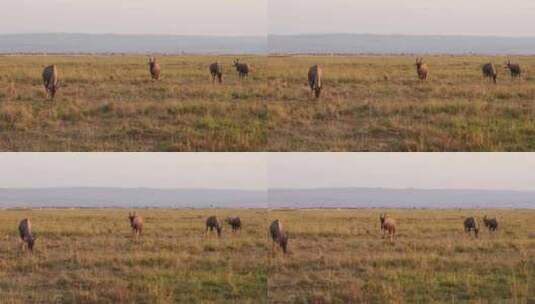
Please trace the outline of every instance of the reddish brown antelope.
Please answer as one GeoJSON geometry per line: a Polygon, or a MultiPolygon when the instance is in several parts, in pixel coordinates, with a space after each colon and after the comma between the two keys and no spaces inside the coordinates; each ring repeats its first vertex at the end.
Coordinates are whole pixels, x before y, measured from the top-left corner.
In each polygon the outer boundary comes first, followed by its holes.
{"type": "Polygon", "coordinates": [[[149,69],[151,76],[153,80],[159,80],[160,78],[160,74],[161,70],[160,66],[157,62],[155,57],[150,57],[149,60],[149,69]]]}
{"type": "Polygon", "coordinates": [[[275,244],[279,245],[285,255],[287,252],[288,238],[288,234],[284,230],[281,222],[277,219],[271,223],[269,230],[272,240],[272,253],[274,252],[275,248],[275,244]]]}
{"type": "Polygon", "coordinates": [[[385,213],[386,214],[381,214],[380,217],[381,230],[383,233],[383,238],[385,238],[387,233],[388,233],[391,242],[393,242],[396,232],[396,222],[395,220],[391,218],[385,213]]]}
{"type": "Polygon", "coordinates": [[[129,216],[128,217],[131,225],[132,231],[135,235],[137,237],[141,235],[142,234],[143,226],[144,222],[142,217],[138,215],[137,216],[135,211],[133,214],[129,212],[129,216]]]}
{"type": "Polygon", "coordinates": [[[416,59],[416,67],[418,78],[421,80],[426,80],[428,76],[429,70],[427,64],[423,63],[423,57],[422,59],[421,57],[416,59]]]}

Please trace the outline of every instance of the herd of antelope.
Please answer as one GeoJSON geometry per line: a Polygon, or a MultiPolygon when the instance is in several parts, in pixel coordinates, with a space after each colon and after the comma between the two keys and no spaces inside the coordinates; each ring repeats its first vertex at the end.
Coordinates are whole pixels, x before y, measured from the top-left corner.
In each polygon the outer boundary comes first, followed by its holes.
{"type": "MultiPolygon", "coordinates": [[[[285,255],[288,251],[288,241],[289,237],[288,232],[284,229],[281,221],[278,218],[269,225],[268,232],[272,242],[272,252],[274,252],[276,246],[280,247],[285,255]]],[[[32,225],[30,219],[26,218],[19,223],[19,234],[23,250],[28,249],[31,254],[35,244],[36,237],[32,230],[32,225]]],[[[383,234],[382,236],[383,240],[387,235],[393,243],[396,236],[396,220],[386,214],[380,214],[379,218],[380,222],[380,229],[383,234]]],[[[219,220],[217,216],[211,216],[206,219],[205,225],[206,227],[205,236],[215,231],[218,237],[222,237],[223,223],[219,220]]],[[[143,230],[144,222],[142,217],[135,212],[128,214],[128,218],[132,231],[136,238],[141,236],[143,230]]],[[[477,239],[480,229],[478,220],[474,217],[469,217],[464,220],[464,232],[471,234],[472,231],[477,239]]],[[[240,217],[228,217],[224,220],[231,228],[233,233],[241,233],[242,223],[240,217]]],[[[496,218],[488,218],[484,215],[483,220],[484,225],[488,228],[489,232],[495,232],[498,227],[498,222],[496,218]]]]}
{"type": "MultiPolygon", "coordinates": [[[[51,65],[44,68],[42,75],[47,98],[53,98],[59,88],[59,80],[58,69],[56,65],[51,65]]],[[[322,89],[322,69],[320,65],[313,65],[308,72],[308,86],[317,99],[320,97],[322,89]]],[[[418,78],[423,81],[427,80],[430,72],[429,65],[423,62],[423,58],[420,57],[416,59],[416,70],[418,78]]],[[[216,62],[209,65],[209,72],[214,83],[217,81],[222,84],[223,78],[223,67],[221,63],[216,62]]],[[[482,73],[484,77],[496,83],[498,74],[494,63],[487,63],[482,66],[482,73]]],[[[251,70],[251,66],[246,63],[241,63],[238,59],[234,59],[233,65],[237,72],[240,79],[247,78],[251,70]]],[[[153,80],[160,80],[161,68],[155,57],[149,57],[149,72],[153,80]]],[[[504,68],[509,69],[512,79],[520,78],[522,73],[521,66],[517,63],[511,63],[509,59],[504,68]]]]}

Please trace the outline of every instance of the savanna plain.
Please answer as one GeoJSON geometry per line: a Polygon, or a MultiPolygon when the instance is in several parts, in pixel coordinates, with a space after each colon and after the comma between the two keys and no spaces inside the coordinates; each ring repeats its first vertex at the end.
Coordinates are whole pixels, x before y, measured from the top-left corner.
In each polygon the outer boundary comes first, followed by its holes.
{"type": "Polygon", "coordinates": [[[145,218],[144,233],[137,239],[131,232],[127,216],[129,209],[7,209],[0,212],[0,295],[3,303],[47,302],[66,303],[171,303],[175,302],[224,303],[517,303],[533,303],[535,296],[535,210],[509,210],[325,209],[210,209],[136,209],[137,213],[145,218]],[[232,233],[228,224],[224,227],[222,237],[204,234],[206,217],[215,215],[222,219],[229,215],[240,216],[243,224],[241,233],[232,233]],[[478,239],[463,232],[463,219],[468,216],[484,217],[497,217],[499,224],[498,232],[491,233],[482,228],[478,239]],[[36,241],[33,255],[21,250],[17,233],[18,222],[25,217],[31,218],[36,241]],[[278,218],[289,235],[288,254],[273,248],[268,233],[269,222],[278,218]],[[397,221],[397,236],[392,243],[380,233],[379,216],[384,211],[397,221]]]}
{"type": "Polygon", "coordinates": [[[535,149],[535,78],[530,74],[535,68],[535,57],[427,56],[423,60],[429,67],[429,78],[425,81],[418,80],[413,56],[156,56],[163,72],[160,81],[151,81],[146,56],[52,56],[0,56],[0,150],[23,151],[531,151],[535,149]],[[41,73],[44,66],[55,63],[59,68],[60,87],[55,100],[47,100],[42,84],[41,73]],[[315,99],[306,84],[309,66],[320,64],[323,70],[323,89],[320,99],[315,99]],[[498,69],[498,80],[496,85],[482,78],[481,65],[492,61],[498,69]],[[211,83],[208,67],[215,60],[223,64],[223,84],[211,83]],[[253,67],[248,79],[241,80],[231,63],[237,58],[253,67]],[[508,59],[521,65],[522,77],[513,81],[504,66],[508,59]]]}

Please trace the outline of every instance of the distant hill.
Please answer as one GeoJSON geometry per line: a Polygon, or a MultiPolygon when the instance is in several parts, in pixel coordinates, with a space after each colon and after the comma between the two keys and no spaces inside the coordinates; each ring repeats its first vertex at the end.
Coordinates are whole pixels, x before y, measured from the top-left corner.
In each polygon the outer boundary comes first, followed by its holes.
{"type": "Polygon", "coordinates": [[[180,54],[184,53],[191,54],[263,54],[267,52],[267,37],[245,37],[195,36],[149,35],[126,35],[104,34],[9,34],[0,36],[0,53],[125,53],[140,54],[153,53],[180,54]]]}
{"type": "Polygon", "coordinates": [[[530,55],[535,54],[535,37],[522,38],[475,36],[429,36],[395,35],[351,34],[313,34],[309,35],[269,35],[268,40],[269,52],[273,54],[321,54],[328,53],[351,54],[470,54],[493,55],[505,54],[514,55],[530,55]]]}
{"type": "Polygon", "coordinates": [[[28,189],[5,189],[0,189],[0,208],[18,207],[144,207],[193,208],[206,208],[210,207],[233,208],[265,208],[267,204],[267,193],[262,191],[227,190],[207,189],[161,189],[139,188],[50,188],[28,189]]]}
{"type": "Polygon", "coordinates": [[[323,189],[272,189],[268,193],[271,208],[342,208],[346,207],[353,208],[375,207],[388,208],[535,208],[535,192],[521,191],[462,190],[453,189],[437,190],[406,189],[363,188],[327,188],[323,189]]]}
{"type": "Polygon", "coordinates": [[[0,188],[0,208],[27,207],[114,207],[126,208],[133,207],[200,208],[218,207],[223,208],[301,208],[464,208],[535,208],[535,192],[523,191],[462,190],[454,189],[434,190],[412,189],[353,188],[284,189],[274,189],[267,191],[222,190],[214,189],[163,189],[141,188],[83,188],[50,188],[18,189],[0,188]]]}

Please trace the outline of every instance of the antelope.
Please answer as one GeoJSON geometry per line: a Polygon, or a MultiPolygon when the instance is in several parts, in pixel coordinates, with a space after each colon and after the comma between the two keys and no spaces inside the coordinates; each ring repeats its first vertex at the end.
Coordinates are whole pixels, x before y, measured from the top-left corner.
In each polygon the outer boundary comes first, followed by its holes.
{"type": "Polygon", "coordinates": [[[57,65],[51,65],[46,67],[45,67],[42,73],[42,76],[47,97],[52,99],[55,97],[56,93],[59,88],[59,81],[58,70],[56,66],[57,65]]]}
{"type": "Polygon", "coordinates": [[[24,218],[19,224],[19,234],[22,241],[22,248],[24,251],[24,243],[26,243],[27,249],[28,247],[30,253],[33,253],[33,249],[36,238],[32,233],[31,222],[28,218],[24,218]]]}
{"type": "Polygon", "coordinates": [[[241,63],[240,64],[239,59],[235,59],[234,62],[234,66],[239,74],[239,78],[242,79],[247,78],[250,70],[250,66],[246,63],[241,63]]]}
{"type": "Polygon", "coordinates": [[[209,66],[209,70],[212,77],[212,81],[214,84],[217,76],[217,78],[219,83],[222,83],[222,77],[223,71],[222,66],[220,63],[216,62],[214,63],[213,63],[209,66]]]}
{"type": "Polygon", "coordinates": [[[284,230],[281,222],[278,219],[274,221],[271,224],[269,229],[272,240],[272,252],[274,252],[275,248],[275,244],[279,245],[282,249],[284,254],[286,254],[287,253],[288,235],[284,230]]]}
{"type": "Polygon", "coordinates": [[[420,80],[426,80],[428,76],[429,69],[427,65],[428,64],[423,63],[423,57],[422,59],[421,57],[416,59],[416,68],[418,76],[420,80]]]}
{"type": "Polygon", "coordinates": [[[320,66],[318,65],[313,65],[315,66],[310,67],[308,74],[308,84],[311,90],[314,94],[316,98],[319,98],[321,93],[322,87],[322,70],[320,66]]]}
{"type": "Polygon", "coordinates": [[[149,57],[149,69],[151,76],[153,80],[159,80],[160,78],[160,73],[161,71],[160,66],[157,62],[155,57],[149,57]]]}
{"type": "Polygon", "coordinates": [[[393,219],[387,216],[386,212],[385,214],[380,215],[381,230],[383,233],[383,238],[385,238],[387,233],[389,234],[390,240],[392,243],[396,233],[396,221],[393,219]]]}
{"type": "Polygon", "coordinates": [[[495,84],[496,84],[497,80],[497,71],[495,67],[492,63],[488,63],[483,65],[482,70],[483,76],[489,79],[492,79],[495,84]]]}
{"type": "Polygon", "coordinates": [[[206,229],[205,234],[207,234],[209,229],[211,233],[214,229],[218,232],[217,233],[218,237],[221,237],[222,230],[222,226],[220,222],[216,216],[211,216],[207,218],[206,223],[206,229]]]}
{"type": "Polygon", "coordinates": [[[136,216],[136,212],[132,213],[129,212],[129,216],[128,217],[131,225],[132,231],[135,235],[137,237],[141,235],[143,228],[143,219],[141,216],[137,215],[136,216]]]}
{"type": "Polygon", "coordinates": [[[488,219],[486,215],[485,215],[483,219],[484,225],[488,228],[489,232],[491,232],[496,231],[498,227],[498,223],[496,218],[488,219]]]}
{"type": "Polygon", "coordinates": [[[232,232],[235,232],[240,231],[241,233],[241,221],[239,217],[230,217],[226,218],[225,222],[232,226],[232,232]]]}
{"type": "Polygon", "coordinates": [[[512,79],[519,78],[520,78],[521,74],[521,69],[519,64],[515,63],[511,63],[509,59],[505,66],[505,68],[509,69],[510,71],[511,77],[512,79]]]}
{"type": "Polygon", "coordinates": [[[473,217],[469,217],[465,219],[464,224],[464,228],[465,232],[470,234],[472,230],[473,231],[476,238],[478,237],[479,229],[479,224],[475,218],[473,217]]]}

